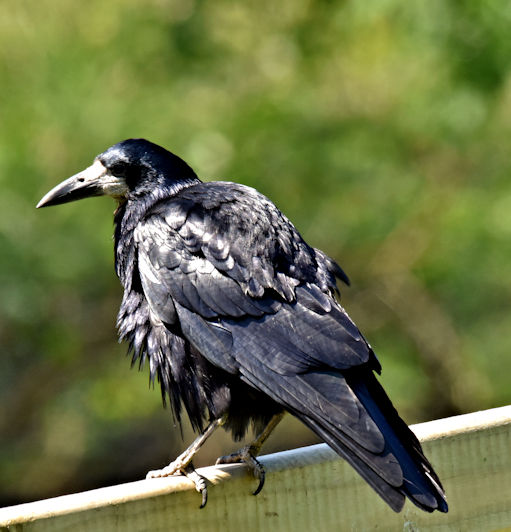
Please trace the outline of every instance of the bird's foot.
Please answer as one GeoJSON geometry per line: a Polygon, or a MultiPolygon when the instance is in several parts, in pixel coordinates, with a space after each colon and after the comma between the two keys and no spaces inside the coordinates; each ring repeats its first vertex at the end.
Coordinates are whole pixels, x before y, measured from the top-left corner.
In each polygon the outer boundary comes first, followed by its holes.
{"type": "Polygon", "coordinates": [[[166,477],[166,476],[181,475],[185,476],[194,483],[196,491],[200,493],[202,497],[200,508],[204,508],[207,502],[207,482],[205,478],[197,472],[191,462],[187,464],[178,458],[167,466],[159,470],[154,470],[147,472],[146,479],[166,477]]]}
{"type": "Polygon", "coordinates": [[[196,472],[192,463],[193,458],[198,451],[210,435],[215,431],[217,427],[222,426],[228,417],[225,415],[220,418],[216,419],[211,422],[203,433],[199,435],[189,447],[172,462],[167,466],[160,470],[149,471],[145,477],[149,479],[175,475],[180,474],[185,476],[193,482],[197,491],[202,494],[202,502],[200,508],[204,508],[207,502],[207,482],[205,478],[196,472]]]}
{"type": "Polygon", "coordinates": [[[265,471],[263,465],[256,459],[257,451],[253,446],[249,445],[230,455],[219,457],[216,462],[216,465],[235,463],[245,463],[253,473],[254,477],[259,480],[258,486],[252,495],[257,495],[263,488],[265,480],[265,471]]]}

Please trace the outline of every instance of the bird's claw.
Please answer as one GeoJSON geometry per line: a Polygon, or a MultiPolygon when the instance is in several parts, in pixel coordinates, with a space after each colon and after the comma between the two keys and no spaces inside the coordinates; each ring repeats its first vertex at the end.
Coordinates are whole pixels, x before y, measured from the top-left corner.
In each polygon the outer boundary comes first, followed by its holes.
{"type": "Polygon", "coordinates": [[[219,457],[216,462],[216,465],[235,463],[245,463],[259,481],[258,487],[256,489],[253,493],[253,495],[257,495],[263,488],[265,481],[265,470],[263,466],[255,457],[251,447],[247,446],[232,454],[225,456],[219,457]]]}
{"type": "Polygon", "coordinates": [[[147,479],[164,477],[179,474],[185,476],[194,483],[196,491],[200,493],[202,497],[200,508],[201,509],[206,506],[208,497],[207,488],[207,482],[205,478],[197,472],[191,462],[185,465],[178,460],[159,470],[149,471],[146,476],[147,479]]]}
{"type": "Polygon", "coordinates": [[[194,483],[196,491],[200,493],[202,497],[202,501],[199,508],[201,509],[205,507],[207,503],[208,496],[207,489],[207,482],[205,478],[197,472],[191,463],[181,472],[194,483]]]}

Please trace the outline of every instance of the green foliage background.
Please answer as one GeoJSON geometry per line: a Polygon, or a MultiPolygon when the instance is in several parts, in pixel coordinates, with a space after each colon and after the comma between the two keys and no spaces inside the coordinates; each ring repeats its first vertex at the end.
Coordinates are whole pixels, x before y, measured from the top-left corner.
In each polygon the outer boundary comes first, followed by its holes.
{"type": "MultiPolygon", "coordinates": [[[[382,359],[384,385],[408,423],[510,403],[511,331],[509,260],[511,256],[511,193],[509,145],[511,126],[511,7],[507,2],[430,0],[355,2],[308,0],[253,1],[211,0],[94,0],[84,3],[57,0],[1,2],[0,31],[0,435],[0,502],[8,504],[139,478],[149,469],[164,466],[192,437],[186,426],[183,440],[161,404],[158,391],[147,391],[147,372],[130,371],[124,347],[116,344],[115,317],[121,294],[113,269],[111,200],[103,198],[36,212],[35,203],[50,187],[89,164],[96,154],[125,137],[146,137],[182,155],[204,178],[240,181],[264,192],[292,219],[308,241],[333,256],[351,276],[352,288],[343,290],[343,302],[382,359]]],[[[269,442],[267,451],[313,442],[313,435],[290,419],[269,442]]],[[[217,435],[201,454],[200,466],[236,448],[225,435],[217,435]]]]}

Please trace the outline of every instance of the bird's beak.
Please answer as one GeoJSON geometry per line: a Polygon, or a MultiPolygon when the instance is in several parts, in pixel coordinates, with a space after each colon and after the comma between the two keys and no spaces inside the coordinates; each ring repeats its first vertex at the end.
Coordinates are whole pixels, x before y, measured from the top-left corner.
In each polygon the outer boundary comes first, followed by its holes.
{"type": "Polygon", "coordinates": [[[107,193],[105,189],[106,182],[112,179],[104,165],[97,159],[90,167],[64,181],[52,189],[41,199],[37,205],[38,208],[56,205],[73,201],[89,197],[98,196],[107,193]]]}

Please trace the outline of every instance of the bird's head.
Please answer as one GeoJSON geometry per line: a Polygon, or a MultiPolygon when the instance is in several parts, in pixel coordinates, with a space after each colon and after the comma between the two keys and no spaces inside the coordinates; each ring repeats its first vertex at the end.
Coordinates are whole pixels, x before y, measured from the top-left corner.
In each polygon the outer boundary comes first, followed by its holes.
{"type": "Polygon", "coordinates": [[[136,197],[149,193],[158,186],[167,185],[171,187],[175,184],[198,180],[196,174],[182,159],[161,147],[144,139],[128,139],[114,145],[96,157],[92,165],[86,169],[64,181],[48,192],[38,203],[37,208],[65,203],[93,196],[108,195],[122,202],[131,196],[136,197]]]}

